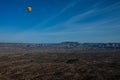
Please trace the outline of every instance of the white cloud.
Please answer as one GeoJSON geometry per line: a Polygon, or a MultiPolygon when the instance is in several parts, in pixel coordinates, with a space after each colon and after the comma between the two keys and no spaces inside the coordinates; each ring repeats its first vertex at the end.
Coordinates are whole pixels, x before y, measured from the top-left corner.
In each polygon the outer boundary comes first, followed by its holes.
{"type": "MultiPolygon", "coordinates": [[[[105,27],[107,27],[108,30],[109,27],[113,28],[113,24],[111,27],[111,22],[119,20],[119,16],[117,19],[116,17],[112,19],[113,18],[98,20],[94,22],[82,24],[76,23],[76,22],[84,19],[90,16],[91,15],[96,15],[96,14],[98,15],[104,12],[108,12],[112,10],[110,9],[114,10],[114,6],[118,7],[116,6],[120,4],[118,3],[116,3],[112,5],[98,10],[97,9],[93,7],[93,8],[87,11],[76,15],[72,17],[68,20],[62,23],[52,26],[50,26],[50,27],[43,30],[37,30],[39,31],[32,29],[30,29],[26,31],[19,33],[15,35],[14,36],[14,40],[18,41],[21,40],[25,40],[32,39],[32,37],[37,40],[46,40],[48,36],[59,36],[63,35],[62,36],[74,34],[81,34],[81,35],[85,34],[87,35],[96,33],[98,30],[99,34],[101,31],[103,35],[103,33],[108,34],[109,32],[110,31],[106,32],[103,32],[106,30],[100,31],[105,27]],[[56,32],[56,30],[60,29],[58,28],[63,28],[63,30],[56,32]],[[109,26],[108,24],[109,22],[109,26]]],[[[38,24],[32,28],[39,27],[41,25],[45,24],[57,17],[59,16],[69,9],[75,6],[76,3],[72,3],[68,5],[57,14],[51,17],[45,21],[41,22],[42,23],[38,24]]],[[[119,25],[118,26],[119,28],[119,25]]]]}

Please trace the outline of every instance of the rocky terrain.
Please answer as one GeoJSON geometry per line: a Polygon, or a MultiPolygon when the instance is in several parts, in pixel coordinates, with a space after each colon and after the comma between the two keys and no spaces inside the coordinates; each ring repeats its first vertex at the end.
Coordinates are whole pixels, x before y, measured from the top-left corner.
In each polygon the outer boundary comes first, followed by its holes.
{"type": "Polygon", "coordinates": [[[62,42],[62,43],[42,44],[33,44],[13,43],[0,43],[0,80],[120,80],[120,44],[118,43],[88,43],[68,42],[62,42]]]}

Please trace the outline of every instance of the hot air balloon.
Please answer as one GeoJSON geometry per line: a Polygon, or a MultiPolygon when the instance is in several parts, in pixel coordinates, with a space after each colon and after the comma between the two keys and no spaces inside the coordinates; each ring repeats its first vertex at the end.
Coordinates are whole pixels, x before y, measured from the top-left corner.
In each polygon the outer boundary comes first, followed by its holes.
{"type": "Polygon", "coordinates": [[[27,7],[27,11],[30,12],[32,11],[32,7],[28,6],[30,7],[27,7]]]}

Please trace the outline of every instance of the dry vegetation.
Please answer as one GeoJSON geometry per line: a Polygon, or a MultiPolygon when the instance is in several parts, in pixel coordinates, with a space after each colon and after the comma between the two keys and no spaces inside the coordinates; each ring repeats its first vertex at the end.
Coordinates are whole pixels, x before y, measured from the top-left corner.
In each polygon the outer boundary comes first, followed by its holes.
{"type": "Polygon", "coordinates": [[[0,80],[120,80],[120,50],[94,50],[88,51],[72,49],[40,49],[42,48],[37,49],[33,48],[34,49],[16,49],[14,50],[6,48],[7,49],[1,49],[0,52],[0,80]]]}

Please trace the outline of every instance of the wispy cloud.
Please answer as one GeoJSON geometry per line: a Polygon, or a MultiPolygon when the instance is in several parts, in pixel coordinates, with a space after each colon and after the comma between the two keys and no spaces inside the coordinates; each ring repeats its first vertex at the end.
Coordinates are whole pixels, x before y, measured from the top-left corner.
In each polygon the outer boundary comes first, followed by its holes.
{"type": "Polygon", "coordinates": [[[103,8],[98,10],[98,11],[102,11],[100,12],[105,11],[109,11],[113,10],[117,8],[120,8],[120,2],[116,2],[118,3],[115,3],[106,7],[103,8]]]}
{"type": "MultiPolygon", "coordinates": [[[[120,6],[117,5],[120,5],[120,1],[119,3],[115,3],[106,7],[102,8],[103,9],[98,9],[97,11],[97,9],[93,7],[93,8],[87,11],[80,14],[76,15],[72,17],[68,20],[62,23],[54,25],[55,26],[51,26],[48,28],[44,30],[46,31],[50,31],[56,29],[60,27],[64,27],[64,28],[68,27],[70,29],[77,28],[79,26],[81,29],[84,25],[85,29],[86,27],[89,28],[94,28],[98,26],[102,26],[107,25],[112,23],[110,22],[114,22],[114,21],[118,22],[119,21],[120,23],[120,17],[112,17],[115,16],[115,15],[107,17],[108,18],[102,18],[100,21],[99,19],[96,21],[90,23],[86,23],[82,24],[84,23],[80,24],[75,22],[82,20],[81,21],[86,18],[92,15],[97,15],[98,16],[104,13],[105,12],[107,12],[107,14],[112,14],[111,10],[112,11],[115,11],[116,8],[120,8],[120,6]]],[[[119,14],[120,12],[120,11],[118,12],[119,14]]]]}
{"type": "Polygon", "coordinates": [[[52,20],[53,20],[65,12],[69,9],[73,7],[74,7],[77,2],[78,1],[73,1],[75,2],[71,2],[67,5],[59,12],[55,15],[52,16],[45,20],[34,26],[32,27],[34,28],[42,26],[46,24],[52,20]]]}
{"type": "MultiPolygon", "coordinates": [[[[116,37],[114,34],[112,35],[112,32],[116,32],[117,33],[120,28],[119,21],[120,23],[120,17],[118,17],[115,15],[111,16],[107,16],[107,15],[112,15],[114,12],[115,10],[116,14],[120,13],[120,11],[116,11],[120,9],[120,3],[120,2],[101,8],[100,7],[96,8],[97,5],[101,5],[101,3],[94,4],[90,9],[85,11],[78,14],[74,14],[74,16],[71,16],[71,18],[63,22],[62,21],[55,25],[46,27],[44,29],[38,30],[34,29],[34,28],[42,26],[52,21],[52,20],[56,20],[56,18],[58,18],[70,9],[74,7],[76,5],[77,1],[73,1],[75,2],[70,3],[64,8],[57,14],[51,17],[27,30],[17,34],[11,37],[16,41],[24,40],[26,41],[30,41],[27,39],[31,39],[32,37],[35,39],[33,40],[38,40],[47,41],[48,38],[50,38],[51,41],[52,39],[50,37],[54,38],[53,37],[59,38],[55,40],[58,40],[63,39],[64,36],[64,40],[68,38],[66,37],[71,37],[67,39],[70,39],[72,37],[81,37],[88,36],[90,40],[90,37],[94,38],[95,36],[96,40],[101,38],[102,40],[102,37],[106,39],[107,37],[107,35],[111,35],[111,36],[112,37],[108,36],[109,39],[115,36],[115,38],[119,37],[118,36],[117,34],[116,37]],[[90,16],[93,21],[89,22],[90,21],[82,23],[82,21],[88,19],[90,16]],[[95,16],[100,16],[101,14],[106,16],[106,17],[99,19],[95,16]],[[92,16],[97,18],[94,21],[92,18],[92,16]],[[117,9],[118,7],[119,9],[117,9]]],[[[79,40],[79,38],[76,38],[76,40],[79,40]]],[[[85,38],[82,40],[86,39],[88,38],[85,38]]],[[[32,41],[33,39],[31,40],[32,41]]]]}
{"type": "Polygon", "coordinates": [[[55,15],[52,16],[47,19],[32,27],[30,27],[30,29],[24,31],[16,34],[17,35],[15,35],[17,39],[18,37],[16,36],[21,36],[21,37],[25,36],[25,33],[27,37],[30,33],[32,33],[31,36],[32,34],[35,35],[37,33],[41,33],[36,30],[33,29],[36,29],[38,27],[43,26],[52,20],[53,20],[61,15],[69,9],[75,6],[76,4],[79,0],[77,1],[78,0],[71,2],[65,6],[62,10],[55,15]]]}

